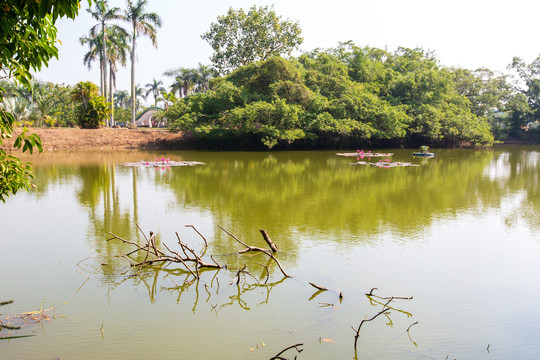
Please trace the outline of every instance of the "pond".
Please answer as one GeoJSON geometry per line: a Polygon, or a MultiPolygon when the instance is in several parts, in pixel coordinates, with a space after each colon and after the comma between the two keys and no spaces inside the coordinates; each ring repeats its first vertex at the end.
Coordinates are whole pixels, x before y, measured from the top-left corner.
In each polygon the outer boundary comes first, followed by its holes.
{"type": "MultiPolygon", "coordinates": [[[[436,158],[415,159],[410,150],[394,149],[392,161],[411,162],[421,166],[384,168],[351,164],[357,158],[339,157],[333,152],[219,152],[171,151],[51,152],[29,158],[34,164],[36,191],[19,193],[1,206],[0,301],[15,300],[0,308],[2,324],[21,320],[21,313],[43,309],[44,318],[30,319],[17,330],[0,330],[0,337],[32,335],[24,338],[0,339],[0,359],[22,359],[269,359],[292,345],[303,344],[282,353],[281,358],[316,359],[534,359],[540,352],[540,288],[537,281],[540,274],[540,147],[513,146],[484,150],[439,150],[436,158]],[[205,246],[196,229],[209,241],[205,259],[228,267],[201,271],[198,280],[180,264],[133,267],[125,256],[135,247],[111,238],[110,233],[141,245],[152,230],[159,248],[181,251],[176,235],[198,253],[205,246]],[[220,227],[249,245],[268,248],[259,230],[264,228],[279,249],[275,257],[291,277],[285,277],[274,261],[263,253],[235,254],[244,247],[220,227]],[[157,158],[200,161],[206,164],[189,167],[126,167],[121,164],[157,158]],[[330,290],[319,292],[310,282],[330,290]],[[355,347],[355,335],[364,319],[355,347]]],[[[145,254],[137,253],[132,261],[144,259],[145,254]]]]}

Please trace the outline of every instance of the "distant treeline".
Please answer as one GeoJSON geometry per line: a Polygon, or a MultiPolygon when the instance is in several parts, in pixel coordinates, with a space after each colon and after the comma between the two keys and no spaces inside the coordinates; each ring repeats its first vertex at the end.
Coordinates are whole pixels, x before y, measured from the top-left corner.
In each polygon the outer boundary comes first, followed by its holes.
{"type": "Polygon", "coordinates": [[[273,148],[318,148],[360,145],[383,146],[417,146],[421,144],[440,146],[490,146],[497,139],[523,134],[532,115],[527,95],[512,86],[505,75],[498,75],[484,68],[474,71],[440,66],[433,53],[418,49],[399,48],[395,53],[375,48],[361,48],[347,42],[331,50],[316,50],[288,60],[278,57],[240,67],[229,74],[212,79],[208,91],[192,94],[177,101],[166,110],[163,116],[170,121],[172,129],[190,134],[203,146],[246,148],[260,147],[273,148]]]}

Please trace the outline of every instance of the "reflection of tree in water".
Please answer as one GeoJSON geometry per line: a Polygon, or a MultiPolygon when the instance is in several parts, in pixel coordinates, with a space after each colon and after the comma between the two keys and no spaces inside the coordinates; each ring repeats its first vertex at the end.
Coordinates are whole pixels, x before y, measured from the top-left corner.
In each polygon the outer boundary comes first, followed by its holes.
{"type": "MultiPolygon", "coordinates": [[[[348,165],[351,160],[335,156],[333,152],[221,153],[191,153],[184,158],[207,162],[206,166],[173,169],[151,172],[115,167],[114,157],[77,165],[80,161],[66,165],[56,163],[48,158],[43,167],[36,161],[35,172],[39,193],[52,184],[70,184],[78,181],[77,199],[88,211],[91,224],[89,242],[101,239],[108,230],[130,236],[138,236],[133,225],[140,215],[139,195],[154,190],[138,180],[148,180],[163,189],[170,189],[175,199],[171,203],[177,211],[207,212],[211,214],[215,226],[222,225],[244,238],[261,241],[256,229],[263,227],[273,234],[294,261],[300,233],[324,234],[333,241],[351,241],[351,234],[356,234],[365,239],[374,239],[384,231],[391,231],[405,236],[426,228],[436,219],[446,216],[456,216],[471,209],[478,213],[500,208],[503,202],[519,193],[519,204],[504,218],[510,226],[522,217],[530,226],[539,227],[538,152],[535,148],[516,147],[482,151],[464,150],[438,150],[438,158],[417,160],[426,162],[419,168],[376,169],[348,165]],[[501,167],[505,170],[504,176],[488,174],[501,167]]],[[[224,252],[234,246],[234,241],[218,231],[210,245],[216,253],[224,252]]],[[[117,253],[119,243],[95,247],[97,252],[117,253]]],[[[147,202],[143,205],[161,211],[171,211],[164,204],[147,202]]],[[[396,149],[394,159],[410,159],[410,151],[396,149]]],[[[133,152],[125,161],[156,155],[148,153],[133,152]]]]}
{"type": "MultiPolygon", "coordinates": [[[[132,174],[132,205],[122,210],[119,195],[119,189],[116,183],[116,168],[114,164],[105,164],[100,166],[89,166],[80,168],[81,182],[80,189],[78,193],[79,200],[88,210],[88,216],[90,224],[88,241],[94,244],[103,246],[93,246],[98,255],[106,255],[106,259],[102,261],[107,264],[113,262],[112,256],[123,248],[120,244],[103,243],[98,240],[103,238],[107,231],[116,231],[124,233],[131,237],[140,239],[139,234],[133,230],[133,224],[138,220],[137,175],[137,169],[133,168],[129,170],[132,174]]],[[[121,189],[126,193],[131,189],[121,189]]]]}
{"type": "Polygon", "coordinates": [[[509,201],[510,211],[506,212],[505,222],[508,226],[512,226],[521,219],[528,223],[532,230],[538,230],[540,226],[540,154],[537,147],[524,148],[518,151],[511,147],[501,149],[496,159],[494,159],[491,167],[496,170],[487,174],[497,185],[501,192],[504,192],[509,201]]]}
{"type": "MultiPolygon", "coordinates": [[[[208,162],[208,166],[196,168],[189,172],[177,172],[174,177],[156,181],[173,190],[179,203],[208,209],[214,214],[216,222],[229,228],[236,233],[251,234],[258,227],[264,227],[273,233],[279,233],[292,249],[295,245],[293,232],[300,227],[306,227],[317,233],[357,233],[371,235],[379,233],[381,225],[400,233],[423,227],[435,217],[469,208],[480,202],[494,207],[501,198],[496,195],[484,196],[496,185],[480,176],[492,157],[492,151],[453,151],[453,158],[440,157],[419,168],[405,168],[379,169],[349,166],[350,160],[336,157],[333,153],[310,152],[261,154],[213,154],[212,158],[201,160],[208,162]]],[[[402,151],[401,156],[411,156],[402,151]]]]}

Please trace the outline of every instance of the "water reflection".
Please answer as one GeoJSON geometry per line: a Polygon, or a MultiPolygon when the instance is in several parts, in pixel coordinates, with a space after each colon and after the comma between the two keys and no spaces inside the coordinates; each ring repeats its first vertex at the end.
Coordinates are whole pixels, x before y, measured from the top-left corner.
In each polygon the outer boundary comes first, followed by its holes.
{"type": "MultiPolygon", "coordinates": [[[[8,222],[4,239],[4,272],[18,268],[18,277],[4,276],[3,287],[17,301],[66,303],[61,314],[77,320],[56,321],[47,326],[48,335],[34,337],[32,346],[4,342],[2,350],[13,358],[79,358],[89,351],[97,358],[139,357],[143,354],[161,358],[176,356],[250,358],[250,349],[264,341],[268,346],[259,348],[251,358],[268,358],[290,344],[305,342],[304,359],[353,358],[353,327],[381,311],[385,302],[371,303],[364,293],[376,285],[384,295],[414,295],[414,301],[399,303],[387,318],[385,314],[363,327],[358,357],[397,359],[426,357],[444,359],[448,353],[457,358],[479,358],[479,351],[492,344],[492,357],[509,358],[516,354],[533,359],[539,350],[537,345],[539,312],[534,309],[526,318],[514,316],[540,296],[536,284],[539,221],[538,148],[512,147],[489,151],[449,150],[415,168],[378,169],[356,166],[330,152],[233,153],[173,152],[56,153],[29,159],[36,164],[37,194],[18,194],[3,208],[8,222]],[[194,249],[201,249],[201,238],[184,224],[194,224],[209,239],[208,253],[233,270],[203,271],[198,282],[190,273],[167,265],[136,270],[120,255],[130,252],[129,245],[107,240],[109,230],[136,242],[142,241],[135,222],[146,232],[155,231],[158,244],[176,245],[175,232],[194,249]],[[249,244],[265,246],[258,229],[265,228],[280,249],[279,260],[294,279],[286,279],[261,256],[229,255],[243,248],[217,227],[221,225],[249,244]],[[207,166],[169,169],[125,168],[119,164],[158,157],[204,161],[207,166]],[[308,280],[338,291],[317,294],[308,280]],[[246,274],[236,285],[235,274],[245,265],[254,278],[246,274]],[[77,261],[89,280],[72,270],[77,261]],[[29,256],[25,268],[18,263],[22,253],[29,256]],[[168,343],[168,347],[150,348],[155,343],[168,343]],[[417,320],[412,335],[404,332],[417,320]],[[338,303],[339,290],[345,294],[343,304],[338,303]],[[31,218],[32,227],[18,220],[31,218]],[[99,331],[105,322],[105,340],[99,331]],[[323,338],[337,341],[326,345],[323,338]],[[33,348],[47,353],[32,354],[33,348]],[[269,274],[258,263],[269,266],[269,274]]],[[[409,152],[396,150],[395,161],[411,161],[409,152]]]]}
{"type": "MultiPolygon", "coordinates": [[[[469,211],[479,212],[499,208],[505,199],[521,192],[519,209],[513,214],[537,229],[539,222],[538,210],[540,194],[538,163],[539,153],[532,148],[513,147],[482,151],[464,150],[440,150],[438,158],[412,160],[421,163],[422,167],[382,169],[349,165],[350,159],[339,158],[328,152],[233,153],[183,152],[133,152],[53,154],[34,159],[38,194],[54,184],[71,182],[78,184],[77,197],[82,206],[87,209],[92,225],[91,232],[96,238],[111,230],[127,236],[137,236],[133,224],[140,221],[141,212],[140,205],[144,207],[143,216],[162,216],[164,212],[181,214],[187,210],[210,215],[214,223],[230,228],[232,232],[253,238],[260,226],[281,237],[279,241],[291,250],[296,246],[295,233],[299,228],[318,234],[330,234],[335,241],[350,241],[341,234],[358,234],[358,239],[366,241],[388,231],[413,238],[435,219],[457,216],[460,212],[469,211]],[[191,168],[154,169],[119,166],[123,162],[152,158],[166,155],[174,160],[200,160],[208,165],[191,168]]],[[[217,247],[227,248],[231,242],[222,234],[216,234],[217,247]]],[[[394,160],[410,160],[409,151],[394,150],[394,160]]]]}

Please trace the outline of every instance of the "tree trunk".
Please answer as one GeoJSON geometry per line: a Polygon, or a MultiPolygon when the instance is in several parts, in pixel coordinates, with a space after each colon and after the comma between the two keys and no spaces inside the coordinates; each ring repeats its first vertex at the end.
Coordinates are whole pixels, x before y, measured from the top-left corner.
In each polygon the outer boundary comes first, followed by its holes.
{"type": "Polygon", "coordinates": [[[110,66],[109,79],[109,89],[110,107],[111,111],[110,116],[109,126],[111,127],[115,125],[114,122],[114,100],[113,81],[113,75],[112,66],[110,66]]]}
{"type": "Polygon", "coordinates": [[[106,41],[105,24],[106,23],[102,22],[102,51],[103,67],[103,71],[102,75],[103,79],[102,88],[102,95],[106,100],[107,98],[107,60],[106,41]]]}
{"type": "Polygon", "coordinates": [[[136,100],[135,95],[136,97],[135,90],[135,61],[136,39],[136,31],[135,24],[133,21],[133,36],[132,41],[131,64],[131,92],[132,104],[131,114],[132,124],[135,125],[135,118],[136,100]]]}

